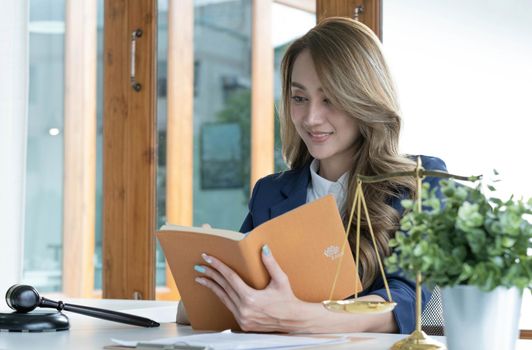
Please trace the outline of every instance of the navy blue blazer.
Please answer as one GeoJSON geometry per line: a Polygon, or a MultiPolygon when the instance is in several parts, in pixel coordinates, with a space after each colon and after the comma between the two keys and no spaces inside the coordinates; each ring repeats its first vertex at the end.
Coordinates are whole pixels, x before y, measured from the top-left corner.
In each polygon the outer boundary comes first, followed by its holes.
{"type": "MultiPolygon", "coordinates": [[[[242,225],[240,231],[245,233],[265,222],[306,203],[308,185],[311,178],[309,163],[305,167],[267,176],[259,180],[254,187],[249,204],[249,212],[242,225]]],[[[399,273],[386,273],[387,278],[392,298],[397,304],[393,312],[396,323],[400,333],[410,334],[415,328],[415,282],[404,277],[399,273]]],[[[387,296],[382,278],[379,274],[373,284],[364,290],[359,296],[368,295],[378,295],[387,300],[387,296]]],[[[436,170],[447,171],[445,163],[440,158],[421,156],[422,164],[426,170],[436,170]]],[[[423,180],[429,183],[432,188],[436,187],[436,193],[440,196],[438,183],[440,179],[428,177],[423,180]]],[[[400,203],[402,198],[391,198],[391,205],[402,215],[403,209],[400,203]]],[[[422,293],[422,304],[424,308],[430,297],[430,291],[424,287],[422,293]]]]}

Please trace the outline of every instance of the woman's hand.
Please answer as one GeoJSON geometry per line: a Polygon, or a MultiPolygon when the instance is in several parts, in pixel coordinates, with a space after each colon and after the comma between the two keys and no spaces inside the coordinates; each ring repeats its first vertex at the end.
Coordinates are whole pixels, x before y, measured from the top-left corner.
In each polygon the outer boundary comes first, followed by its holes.
{"type": "MultiPolygon", "coordinates": [[[[214,257],[201,254],[207,265],[195,265],[195,270],[205,276],[195,278],[196,282],[209,288],[233,314],[240,327],[244,331],[269,332],[326,333],[373,332],[397,332],[397,327],[392,312],[375,315],[366,315],[329,312],[319,303],[311,303],[300,300],[294,294],[287,276],[273,257],[268,247],[264,246],[262,250],[262,260],[271,278],[270,282],[264,290],[253,289],[242,280],[239,275],[226,265],[214,257]]],[[[364,300],[383,301],[382,297],[375,295],[367,295],[359,299],[364,300]]]]}
{"type": "Polygon", "coordinates": [[[196,282],[207,287],[213,291],[227,308],[231,311],[242,330],[263,332],[282,331],[286,332],[296,330],[292,327],[298,324],[298,309],[305,303],[295,297],[287,277],[272,255],[269,248],[265,245],[262,250],[262,260],[271,278],[270,282],[266,288],[262,290],[253,289],[242,280],[239,275],[226,265],[214,257],[203,254],[201,255],[208,265],[196,265],[195,270],[205,275],[205,277],[197,277],[196,282]]]}

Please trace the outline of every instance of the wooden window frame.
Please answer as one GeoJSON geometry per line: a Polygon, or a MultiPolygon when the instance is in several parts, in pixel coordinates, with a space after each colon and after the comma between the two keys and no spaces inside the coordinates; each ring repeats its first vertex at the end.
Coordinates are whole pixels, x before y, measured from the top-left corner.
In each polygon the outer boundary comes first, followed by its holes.
{"type": "Polygon", "coordinates": [[[371,28],[382,41],[382,0],[316,0],[316,13],[318,23],[325,18],[330,17],[337,16],[353,18],[357,17],[357,19],[371,28]]]}
{"type": "Polygon", "coordinates": [[[254,188],[255,183],[261,178],[274,172],[274,86],[273,80],[274,56],[271,34],[272,18],[272,0],[253,0],[252,5],[252,68],[251,107],[251,163],[250,188],[254,188]]]}
{"type": "MultiPolygon", "coordinates": [[[[194,76],[194,8],[193,0],[168,1],[168,54],[167,59],[168,65],[167,88],[167,139],[166,148],[167,152],[166,167],[166,217],[168,223],[189,226],[193,225],[193,132],[194,76]]],[[[168,264],[166,264],[166,286],[157,288],[156,297],[160,300],[176,300],[180,297],[168,264]]]]}
{"type": "Polygon", "coordinates": [[[104,6],[105,29],[104,58],[104,97],[103,194],[103,298],[140,299],[155,299],[155,241],[156,159],[156,73],[157,0],[106,0],[104,6]],[[132,34],[138,29],[142,30],[142,36],[136,38],[135,65],[135,80],[141,84],[141,89],[137,91],[133,88],[130,75],[132,34]]]}

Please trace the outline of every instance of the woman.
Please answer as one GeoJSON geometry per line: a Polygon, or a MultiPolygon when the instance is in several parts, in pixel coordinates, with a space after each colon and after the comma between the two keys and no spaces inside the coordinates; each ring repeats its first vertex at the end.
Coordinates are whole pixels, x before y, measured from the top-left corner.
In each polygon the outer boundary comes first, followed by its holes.
{"type": "MultiPolygon", "coordinates": [[[[414,161],[398,154],[400,122],[398,103],[389,71],[382,54],[379,41],[370,29],[359,22],[344,18],[330,18],[323,21],[289,47],[282,62],[283,96],[281,115],[281,131],[284,157],[291,170],[263,178],[255,185],[249,206],[250,211],[241,228],[241,232],[247,232],[273,217],[332,192],[344,219],[350,211],[355,191],[355,174],[372,175],[394,171],[412,170],[415,166],[414,161]]],[[[321,304],[302,301],[294,296],[288,279],[274,258],[274,253],[265,245],[262,254],[263,262],[271,277],[271,283],[263,290],[255,290],[244,283],[236,273],[214,257],[204,254],[205,265],[194,267],[202,274],[195,281],[212,290],[232,313],[243,330],[266,332],[392,332],[411,333],[415,324],[415,283],[396,274],[387,274],[392,297],[398,304],[393,312],[375,315],[344,314],[327,311],[321,304]]],[[[381,257],[389,254],[388,241],[398,227],[401,212],[400,199],[415,194],[414,178],[400,178],[381,183],[364,185],[365,195],[381,257]]],[[[364,289],[360,300],[387,301],[382,279],[379,274],[376,255],[369,237],[366,222],[362,217],[361,261],[359,271],[364,289]]],[[[436,158],[422,157],[425,169],[445,170],[444,162],[436,158]]],[[[354,224],[349,237],[354,252],[354,224]]],[[[436,179],[426,179],[433,186],[437,185],[436,179]]],[[[424,303],[430,295],[424,290],[424,303]]]]}

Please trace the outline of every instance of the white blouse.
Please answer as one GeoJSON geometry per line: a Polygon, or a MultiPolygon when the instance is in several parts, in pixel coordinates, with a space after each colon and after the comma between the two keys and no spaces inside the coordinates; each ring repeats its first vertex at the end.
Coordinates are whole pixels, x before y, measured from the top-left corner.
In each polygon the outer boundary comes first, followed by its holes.
{"type": "Polygon", "coordinates": [[[348,184],[348,172],[345,173],[335,182],[330,181],[318,175],[319,167],[319,160],[315,159],[310,164],[311,181],[309,183],[307,190],[307,197],[306,202],[308,203],[331,193],[334,197],[341,216],[344,216],[346,207],[346,196],[348,184]]]}

